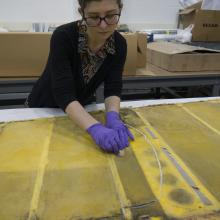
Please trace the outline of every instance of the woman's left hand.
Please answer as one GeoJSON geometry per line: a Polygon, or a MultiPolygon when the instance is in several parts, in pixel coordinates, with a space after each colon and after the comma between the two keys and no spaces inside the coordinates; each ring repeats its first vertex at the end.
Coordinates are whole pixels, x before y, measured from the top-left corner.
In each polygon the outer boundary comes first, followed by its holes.
{"type": "Polygon", "coordinates": [[[127,127],[122,121],[120,118],[119,113],[118,113],[114,111],[111,111],[106,113],[106,127],[116,130],[119,136],[121,143],[123,147],[123,148],[128,147],[129,143],[129,137],[132,140],[134,140],[134,137],[127,127]]]}

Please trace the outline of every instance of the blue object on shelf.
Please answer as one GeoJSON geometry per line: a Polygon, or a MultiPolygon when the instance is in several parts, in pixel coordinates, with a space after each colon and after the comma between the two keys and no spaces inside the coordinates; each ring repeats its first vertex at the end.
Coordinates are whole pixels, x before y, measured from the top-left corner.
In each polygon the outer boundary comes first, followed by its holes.
{"type": "Polygon", "coordinates": [[[147,35],[147,42],[153,42],[154,40],[154,34],[152,33],[148,34],[147,35]]]}

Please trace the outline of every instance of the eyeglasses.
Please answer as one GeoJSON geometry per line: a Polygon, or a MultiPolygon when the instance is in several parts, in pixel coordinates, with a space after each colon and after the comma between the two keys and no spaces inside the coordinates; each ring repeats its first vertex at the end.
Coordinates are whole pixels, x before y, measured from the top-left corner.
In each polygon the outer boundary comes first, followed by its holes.
{"type": "Polygon", "coordinates": [[[119,22],[120,14],[110,14],[103,17],[96,16],[90,17],[83,17],[83,18],[88,26],[91,27],[95,27],[100,25],[102,20],[104,20],[107,25],[114,25],[118,23],[119,22]]]}

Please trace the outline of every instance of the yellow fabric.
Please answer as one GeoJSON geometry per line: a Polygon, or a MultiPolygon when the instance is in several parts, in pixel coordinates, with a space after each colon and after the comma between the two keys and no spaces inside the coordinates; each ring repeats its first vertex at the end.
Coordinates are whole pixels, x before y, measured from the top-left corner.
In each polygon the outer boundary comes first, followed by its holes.
{"type": "MultiPolygon", "coordinates": [[[[136,139],[125,151],[124,158],[105,153],[96,146],[89,135],[77,127],[66,117],[5,123],[0,123],[0,220],[35,219],[45,220],[88,219],[98,219],[102,218],[119,219],[123,216],[127,219],[137,219],[149,216],[153,219],[199,217],[203,219],[216,219],[220,218],[218,214],[220,210],[220,131],[220,101],[209,101],[205,102],[174,105],[164,105],[130,109],[122,109],[121,114],[124,121],[130,128],[136,139]],[[182,173],[188,176],[195,186],[191,186],[182,173]],[[208,200],[208,205],[198,196],[198,192],[208,200]],[[177,168],[177,164],[182,169],[181,173],[177,168]]],[[[93,112],[94,117],[103,122],[103,112],[93,112]]]]}

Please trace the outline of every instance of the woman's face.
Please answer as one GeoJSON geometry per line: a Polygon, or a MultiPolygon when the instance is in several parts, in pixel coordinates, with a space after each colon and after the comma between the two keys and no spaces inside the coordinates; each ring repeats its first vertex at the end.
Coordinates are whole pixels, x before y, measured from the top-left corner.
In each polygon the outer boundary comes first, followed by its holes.
{"type": "MultiPolygon", "coordinates": [[[[86,5],[85,9],[84,10],[84,17],[87,18],[97,19],[97,17],[101,17],[102,18],[106,16],[110,17],[115,14],[120,14],[120,11],[119,6],[117,2],[117,0],[102,0],[100,1],[92,1],[86,5]]],[[[105,40],[109,38],[115,30],[118,24],[108,25],[103,19],[100,24],[98,26],[92,27],[91,27],[87,25],[87,30],[90,37],[91,35],[94,39],[105,40]]]]}

